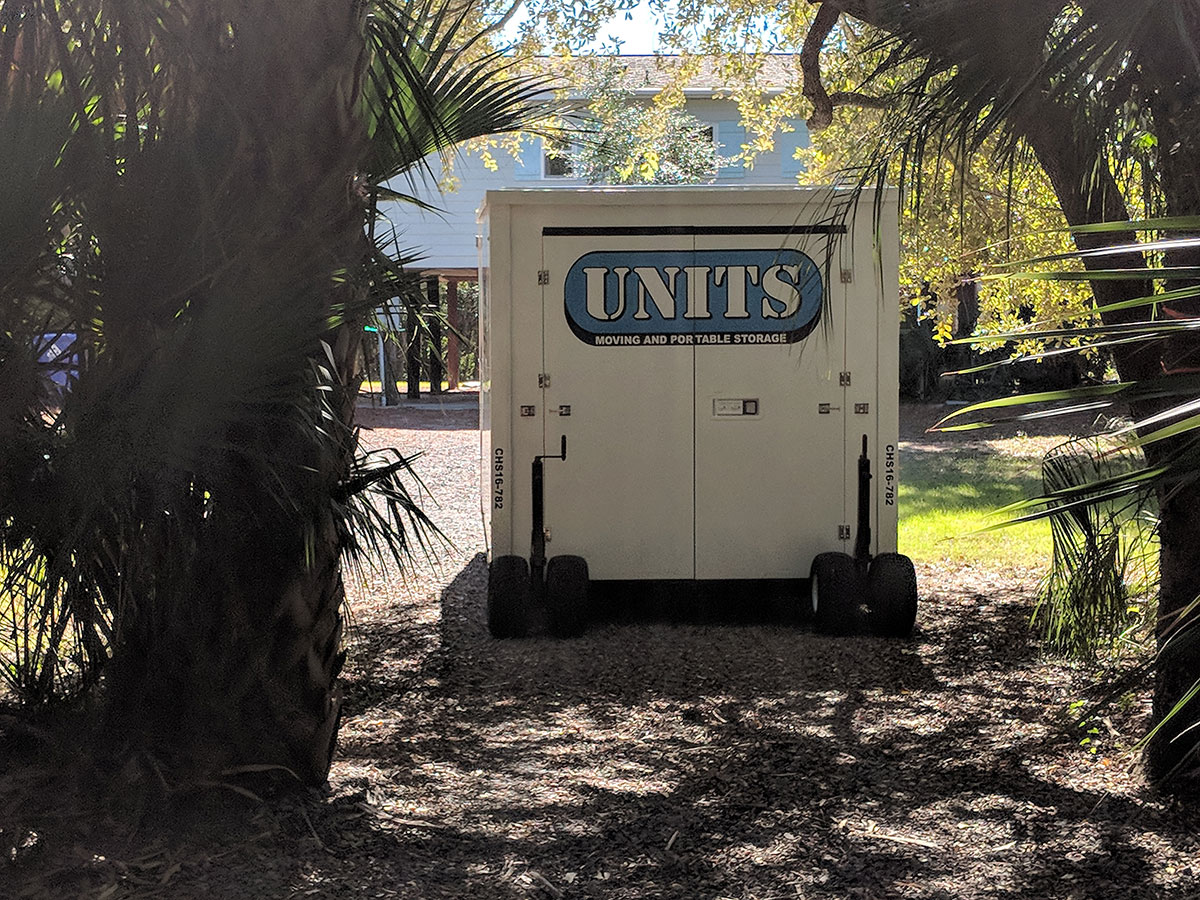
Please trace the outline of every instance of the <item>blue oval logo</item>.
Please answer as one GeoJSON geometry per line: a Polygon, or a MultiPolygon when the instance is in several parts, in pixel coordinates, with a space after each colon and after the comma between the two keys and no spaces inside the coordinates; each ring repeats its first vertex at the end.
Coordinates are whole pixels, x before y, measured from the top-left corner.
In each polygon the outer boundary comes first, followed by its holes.
{"type": "Polygon", "coordinates": [[[583,342],[594,345],[772,344],[797,342],[812,332],[821,315],[823,287],[820,269],[812,259],[798,250],[776,248],[767,250],[600,251],[584,254],[571,266],[564,283],[564,310],[573,333],[583,342]]]}

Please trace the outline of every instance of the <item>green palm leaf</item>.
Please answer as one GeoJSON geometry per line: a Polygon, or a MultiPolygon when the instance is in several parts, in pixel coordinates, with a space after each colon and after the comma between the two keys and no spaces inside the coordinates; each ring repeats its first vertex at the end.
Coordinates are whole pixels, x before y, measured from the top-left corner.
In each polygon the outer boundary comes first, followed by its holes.
{"type": "Polygon", "coordinates": [[[376,0],[368,23],[373,53],[363,100],[371,145],[364,173],[372,184],[381,184],[423,166],[428,154],[448,150],[471,138],[520,130],[550,115],[558,106],[548,98],[549,77],[519,74],[514,60],[486,47],[486,33],[471,31],[468,22],[469,9],[423,0],[415,6],[393,0],[376,0]]]}

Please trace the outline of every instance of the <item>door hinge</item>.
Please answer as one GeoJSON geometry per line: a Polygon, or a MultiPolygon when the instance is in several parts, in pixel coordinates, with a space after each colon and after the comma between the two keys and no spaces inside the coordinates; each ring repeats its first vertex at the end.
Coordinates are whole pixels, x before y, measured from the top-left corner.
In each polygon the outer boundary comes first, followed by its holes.
{"type": "Polygon", "coordinates": [[[851,371],[843,371],[839,373],[839,385],[843,387],[847,387],[851,386],[851,371]]]}
{"type": "Polygon", "coordinates": [[[543,269],[538,271],[537,276],[537,283],[540,285],[548,285],[550,282],[550,274],[548,270],[543,269]]]}
{"type": "Polygon", "coordinates": [[[849,525],[843,524],[838,526],[838,536],[839,540],[848,540],[852,538],[851,529],[849,525]]]}
{"type": "Polygon", "coordinates": [[[540,373],[538,376],[538,383],[539,389],[548,389],[551,385],[551,379],[549,374],[545,373],[540,373]]]}
{"type": "Polygon", "coordinates": [[[853,282],[853,270],[848,268],[842,268],[840,274],[841,283],[847,284],[853,282]]]}
{"type": "Polygon", "coordinates": [[[544,539],[546,543],[552,543],[552,533],[551,528],[547,526],[543,530],[544,539]]]}

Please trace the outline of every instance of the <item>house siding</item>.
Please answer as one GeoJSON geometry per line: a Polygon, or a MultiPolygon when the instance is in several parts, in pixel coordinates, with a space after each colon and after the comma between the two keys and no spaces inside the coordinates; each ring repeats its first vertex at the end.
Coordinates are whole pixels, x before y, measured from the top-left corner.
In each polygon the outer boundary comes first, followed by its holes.
{"type": "MultiPolygon", "coordinates": [[[[437,213],[418,209],[414,205],[391,202],[379,205],[385,220],[376,224],[377,234],[386,235],[394,228],[397,246],[421,260],[411,267],[423,271],[474,270],[478,264],[476,214],[486,191],[508,187],[558,187],[584,184],[578,179],[559,177],[544,178],[541,170],[542,141],[537,138],[523,147],[520,161],[503,150],[492,153],[499,168],[491,172],[476,154],[458,154],[451,169],[458,186],[453,191],[439,192],[435,178],[426,173],[425,179],[414,184],[402,179],[391,183],[392,189],[416,196],[438,209],[437,213]]],[[[794,156],[797,147],[808,146],[808,134],[802,120],[789,123],[795,130],[775,135],[774,149],[757,155],[749,169],[739,163],[721,168],[715,183],[725,185],[794,184],[801,168],[794,156]]],[[[712,125],[723,156],[735,155],[747,137],[738,117],[737,105],[731,101],[705,98],[691,98],[686,105],[687,112],[706,125],[712,125]]],[[[440,161],[435,157],[429,160],[430,168],[439,180],[443,173],[440,161]]]]}

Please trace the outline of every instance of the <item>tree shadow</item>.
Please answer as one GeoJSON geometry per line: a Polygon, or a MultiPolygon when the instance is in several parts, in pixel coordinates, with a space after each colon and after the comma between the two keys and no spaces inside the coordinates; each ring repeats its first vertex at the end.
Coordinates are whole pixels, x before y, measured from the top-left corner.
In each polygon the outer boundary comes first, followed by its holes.
{"type": "Polygon", "coordinates": [[[367,430],[392,428],[423,431],[446,431],[479,430],[479,412],[477,406],[470,407],[454,399],[454,395],[444,395],[446,407],[435,406],[435,401],[428,401],[421,406],[403,405],[392,407],[359,407],[356,412],[356,424],[367,430]]]}
{"type": "MultiPolygon", "coordinates": [[[[278,896],[448,898],[875,898],[1157,897],[1182,883],[1163,879],[1166,866],[1190,866],[1197,849],[1197,814],[1133,790],[1112,793],[1101,779],[1063,778],[1061,768],[1098,765],[1054,719],[1052,692],[1070,689],[1064,674],[1048,673],[1028,630],[1029,602],[1014,589],[983,594],[924,594],[918,632],[909,643],[867,637],[829,638],[780,624],[721,626],[607,623],[577,640],[492,640],[484,624],[485,559],[473,558],[431,604],[412,606],[413,615],[360,624],[355,662],[349,674],[343,745],[330,791],[248,806],[242,827],[223,840],[185,836],[153,858],[181,864],[164,885],[146,887],[144,896],[278,896]]],[[[141,896],[129,852],[104,864],[79,861],[72,872],[102,874],[84,883],[98,893],[116,883],[112,897],[141,896]]],[[[30,896],[86,896],[78,880],[68,889],[30,896]]],[[[83,843],[94,858],[102,843],[83,843]]]]}
{"type": "Polygon", "coordinates": [[[421,840],[429,853],[430,889],[448,874],[481,890],[497,877],[516,896],[526,889],[574,897],[829,896],[1009,897],[1090,895],[1100,885],[1106,896],[1157,897],[1162,864],[1150,847],[1157,841],[1188,853],[1193,816],[1096,789],[1072,787],[1041,772],[1039,760],[1069,754],[1076,738],[1048,726],[1038,697],[1040,656],[1028,632],[1029,602],[997,597],[923,597],[922,624],[913,642],[817,636],[798,628],[605,623],[577,642],[540,638],[496,642],[486,634],[482,604],[485,562],[481,554],[443,590],[436,643],[417,676],[425,686],[429,719],[354,745],[350,759],[373,760],[404,750],[388,781],[404,797],[461,791],[471,807],[458,824],[421,840]]]}

